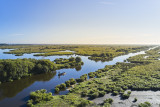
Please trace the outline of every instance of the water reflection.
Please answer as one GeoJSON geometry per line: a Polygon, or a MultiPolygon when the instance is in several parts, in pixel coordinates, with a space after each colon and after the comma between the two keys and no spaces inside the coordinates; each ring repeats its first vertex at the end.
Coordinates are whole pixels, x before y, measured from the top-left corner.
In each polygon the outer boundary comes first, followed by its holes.
{"type": "Polygon", "coordinates": [[[56,72],[52,72],[52,73],[41,74],[30,76],[32,77],[27,77],[20,80],[16,80],[12,82],[10,82],[4,83],[0,85],[0,100],[4,99],[5,98],[9,98],[13,97],[23,90],[24,89],[28,87],[34,83],[36,81],[48,81],[53,78],[56,74],[56,72]]]}

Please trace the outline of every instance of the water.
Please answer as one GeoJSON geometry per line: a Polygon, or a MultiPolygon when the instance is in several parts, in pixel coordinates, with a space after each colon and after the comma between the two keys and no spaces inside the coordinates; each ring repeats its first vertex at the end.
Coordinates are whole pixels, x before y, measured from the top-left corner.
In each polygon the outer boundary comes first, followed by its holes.
{"type": "MultiPolygon", "coordinates": [[[[111,61],[102,62],[100,61],[96,62],[88,59],[88,56],[80,56],[84,64],[82,67],[76,70],[77,69],[65,69],[57,70],[57,72],[66,72],[66,75],[60,77],[59,78],[58,73],[55,72],[46,74],[42,74],[36,75],[19,80],[14,80],[16,81],[4,83],[0,85],[0,107],[25,107],[26,102],[29,98],[29,93],[36,90],[41,89],[47,89],[48,92],[53,92],[54,94],[54,87],[59,84],[63,83],[71,78],[79,78],[81,75],[86,74],[90,72],[93,72],[97,70],[105,67],[105,65],[113,65],[117,63],[118,62],[124,62],[127,58],[140,54],[145,54],[145,51],[140,51],[142,52],[132,53],[127,54],[129,55],[124,55],[116,57],[111,61]]],[[[36,53],[29,54],[25,54],[22,56],[15,56],[11,54],[3,54],[3,52],[8,52],[9,50],[10,49],[6,49],[4,50],[0,49],[0,59],[9,59],[26,58],[45,59],[49,59],[52,61],[57,58],[66,58],[79,56],[80,55],[75,55],[51,56],[45,57],[41,56],[32,56],[36,53]]],[[[59,93],[60,95],[65,94],[69,91],[66,90],[59,93]]]]}

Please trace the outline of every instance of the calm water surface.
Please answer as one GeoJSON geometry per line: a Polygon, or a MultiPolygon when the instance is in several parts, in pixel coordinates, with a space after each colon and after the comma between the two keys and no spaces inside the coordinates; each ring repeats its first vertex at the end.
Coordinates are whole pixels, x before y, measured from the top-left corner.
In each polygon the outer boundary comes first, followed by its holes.
{"type": "MultiPolygon", "coordinates": [[[[55,72],[44,74],[35,75],[30,77],[26,77],[26,78],[20,80],[16,80],[12,82],[8,82],[0,85],[0,107],[26,107],[26,102],[29,98],[29,96],[28,96],[31,91],[34,91],[40,89],[47,89],[48,92],[50,92],[54,93],[54,87],[59,84],[63,83],[71,78],[79,78],[81,75],[86,74],[90,72],[93,72],[97,70],[105,67],[105,65],[113,65],[117,63],[118,62],[124,62],[127,58],[140,54],[145,54],[144,50],[140,52],[134,53],[127,54],[129,55],[124,55],[116,57],[111,61],[102,62],[100,61],[96,62],[88,59],[88,56],[80,56],[84,64],[82,67],[76,70],[77,69],[64,69],[58,70],[55,72]],[[57,72],[60,72],[66,72],[66,75],[59,77],[57,72]]],[[[67,55],[61,56],[50,56],[46,57],[40,56],[34,56],[33,57],[34,53],[30,54],[25,54],[22,56],[15,56],[11,54],[3,54],[3,52],[5,52],[9,51],[9,49],[5,49],[5,50],[0,49],[0,59],[9,59],[26,58],[45,59],[49,59],[52,61],[57,58],[64,58],[75,57],[79,55],[73,55],[65,56],[67,55]]],[[[69,91],[63,91],[59,93],[61,94],[65,94],[69,91]]]]}

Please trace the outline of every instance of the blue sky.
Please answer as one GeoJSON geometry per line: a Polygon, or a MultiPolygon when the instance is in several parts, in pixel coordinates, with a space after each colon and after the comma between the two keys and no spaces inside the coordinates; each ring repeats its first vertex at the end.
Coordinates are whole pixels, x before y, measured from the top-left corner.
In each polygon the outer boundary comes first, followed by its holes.
{"type": "Polygon", "coordinates": [[[33,43],[40,44],[38,43],[53,44],[160,44],[160,0],[0,0],[0,43],[33,43]]]}

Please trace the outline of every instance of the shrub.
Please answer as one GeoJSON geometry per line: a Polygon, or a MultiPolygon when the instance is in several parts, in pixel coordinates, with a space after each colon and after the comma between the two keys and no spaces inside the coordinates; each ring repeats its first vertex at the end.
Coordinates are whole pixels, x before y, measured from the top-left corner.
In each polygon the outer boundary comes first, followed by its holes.
{"type": "Polygon", "coordinates": [[[76,80],[74,78],[70,78],[72,79],[69,79],[70,83],[70,85],[72,85],[76,83],[76,80]]]}
{"type": "Polygon", "coordinates": [[[84,78],[82,79],[87,80],[87,74],[83,74],[85,75],[80,76],[80,78],[84,78]]]}
{"type": "Polygon", "coordinates": [[[100,93],[96,92],[92,94],[91,95],[91,99],[97,98],[99,95],[99,94],[100,93]]]}
{"type": "Polygon", "coordinates": [[[94,88],[90,90],[90,94],[92,94],[96,92],[97,92],[99,91],[95,88],[94,88]]]}
{"type": "Polygon", "coordinates": [[[55,88],[55,93],[57,93],[61,90],[59,88],[55,88]]]}
{"type": "Polygon", "coordinates": [[[77,78],[79,79],[76,79],[76,82],[80,83],[78,82],[84,82],[86,80],[83,78],[77,78]]]}
{"type": "Polygon", "coordinates": [[[32,99],[27,101],[27,105],[28,107],[32,107],[33,105],[33,100],[32,99]]]}
{"type": "Polygon", "coordinates": [[[137,98],[134,98],[133,102],[137,102],[137,98]]]}
{"type": "Polygon", "coordinates": [[[110,107],[110,104],[109,103],[105,103],[104,102],[103,107],[110,107]]]}
{"type": "Polygon", "coordinates": [[[151,104],[149,102],[146,102],[139,104],[138,107],[151,107],[151,104]]]}
{"type": "Polygon", "coordinates": [[[90,104],[90,102],[86,100],[82,100],[80,104],[79,103],[78,107],[85,107],[90,104]]]}
{"type": "Polygon", "coordinates": [[[60,88],[60,85],[58,85],[54,88],[60,88]]]}
{"type": "Polygon", "coordinates": [[[70,81],[68,80],[69,81],[65,81],[66,86],[69,87],[70,85],[70,81]]]}
{"type": "Polygon", "coordinates": [[[88,73],[89,78],[94,78],[95,77],[95,73],[93,72],[89,72],[91,73],[88,73]]]}
{"type": "Polygon", "coordinates": [[[105,90],[105,88],[102,84],[98,89],[101,91],[105,90]]]}
{"type": "Polygon", "coordinates": [[[126,90],[129,88],[126,86],[124,86],[123,89],[126,90]]]}
{"type": "Polygon", "coordinates": [[[87,90],[85,90],[81,93],[82,97],[88,96],[86,95],[88,94],[87,90]]]}
{"type": "Polygon", "coordinates": [[[66,84],[62,83],[60,86],[60,89],[65,89],[66,88],[66,84]]]}
{"type": "Polygon", "coordinates": [[[80,57],[76,57],[75,61],[76,59],[76,63],[77,63],[81,62],[81,58],[80,57]]]}
{"type": "Polygon", "coordinates": [[[117,91],[113,91],[113,95],[118,95],[120,93],[117,91]]]}
{"type": "Polygon", "coordinates": [[[124,99],[128,99],[130,95],[131,94],[123,94],[122,97],[124,99]]]}
{"type": "Polygon", "coordinates": [[[112,92],[112,89],[108,88],[104,90],[108,93],[112,92]]]}
{"type": "Polygon", "coordinates": [[[97,78],[101,78],[103,76],[101,74],[97,74],[97,78]]]}
{"type": "Polygon", "coordinates": [[[74,61],[76,59],[74,57],[70,57],[69,60],[70,61],[74,61]]]}
{"type": "Polygon", "coordinates": [[[40,103],[42,101],[51,101],[49,100],[53,99],[52,93],[46,93],[46,90],[44,89],[40,89],[42,90],[38,90],[34,92],[31,92],[30,95],[30,99],[33,101],[29,101],[29,105],[31,105],[31,102],[36,103],[40,103]]]}
{"type": "Polygon", "coordinates": [[[104,91],[99,91],[99,96],[102,97],[106,94],[104,91]]]}
{"type": "Polygon", "coordinates": [[[109,99],[104,100],[104,103],[107,103],[112,104],[113,103],[113,99],[109,98],[109,99]]]}
{"type": "Polygon", "coordinates": [[[128,91],[127,94],[131,94],[131,91],[128,91]]]}

